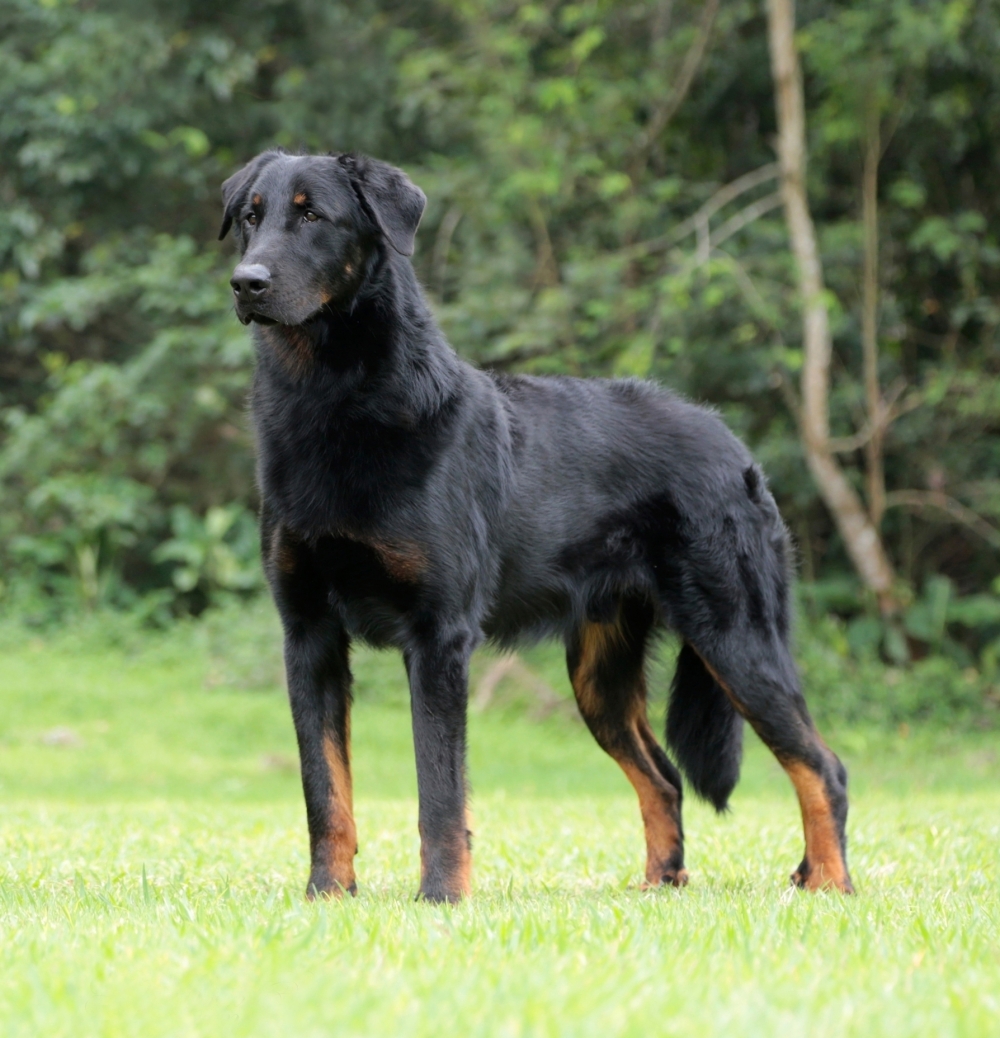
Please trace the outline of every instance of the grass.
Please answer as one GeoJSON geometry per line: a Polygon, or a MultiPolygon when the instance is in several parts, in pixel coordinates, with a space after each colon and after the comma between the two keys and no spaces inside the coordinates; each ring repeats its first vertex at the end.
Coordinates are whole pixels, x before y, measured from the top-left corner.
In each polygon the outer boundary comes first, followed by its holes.
{"type": "MultiPolygon", "coordinates": [[[[859,896],[804,895],[785,884],[802,851],[796,806],[785,777],[758,745],[752,745],[731,814],[720,818],[694,801],[685,806],[691,886],[683,891],[641,892],[642,830],[631,790],[581,726],[560,716],[533,722],[515,704],[472,715],[470,738],[475,838],[474,897],[453,909],[413,903],[418,869],[414,772],[402,668],[391,656],[359,655],[354,733],[361,896],[343,903],[309,904],[300,897],[307,871],[305,829],[288,709],[281,693],[213,685],[211,652],[192,627],[160,642],[115,647],[100,639],[8,640],[3,649],[0,731],[0,1033],[5,1036],[542,1035],[1000,1035],[1000,758],[996,733],[828,731],[852,771],[851,865],[859,896]]],[[[529,660],[553,685],[560,681],[558,653],[542,648],[529,660]]]]}

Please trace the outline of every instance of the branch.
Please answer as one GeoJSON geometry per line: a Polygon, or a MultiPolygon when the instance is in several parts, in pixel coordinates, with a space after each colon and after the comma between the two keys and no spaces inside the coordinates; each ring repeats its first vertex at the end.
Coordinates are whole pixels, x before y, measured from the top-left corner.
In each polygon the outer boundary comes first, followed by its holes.
{"type": "Polygon", "coordinates": [[[519,347],[492,358],[487,357],[477,361],[485,370],[492,370],[503,371],[517,364],[554,355],[562,348],[562,344],[554,340],[550,345],[537,347],[519,347]]]}
{"type": "Polygon", "coordinates": [[[536,287],[542,288],[556,286],[559,282],[559,269],[555,256],[545,217],[540,205],[536,201],[532,201],[528,207],[528,216],[536,237],[536,267],[534,278],[536,287]]]}
{"type": "Polygon", "coordinates": [[[770,376],[770,382],[777,387],[781,394],[783,399],[797,426],[801,429],[803,421],[801,403],[793,381],[787,375],[782,369],[776,368],[770,376]]]}
{"type": "Polygon", "coordinates": [[[921,345],[930,347],[936,349],[941,349],[944,342],[947,338],[947,335],[931,333],[912,325],[906,324],[904,327],[904,334],[903,338],[921,345]]]}
{"type": "Polygon", "coordinates": [[[777,163],[769,163],[740,177],[719,189],[691,216],[679,223],[666,234],[661,237],[638,243],[625,251],[627,256],[638,256],[664,250],[678,243],[708,221],[717,211],[741,195],[766,182],[777,178],[780,172],[777,163]]]}
{"type": "Polygon", "coordinates": [[[862,180],[863,235],[864,240],[863,293],[861,331],[864,383],[867,418],[871,433],[865,444],[867,500],[873,525],[878,529],[885,509],[884,457],[882,439],[886,424],[883,420],[884,410],[878,373],[878,315],[879,293],[878,240],[878,172],[881,155],[880,118],[874,89],[870,89],[866,120],[866,147],[862,180]]]}
{"type": "MultiPolygon", "coordinates": [[[[728,262],[738,285],[751,308],[770,326],[778,345],[784,349],[785,342],[780,328],[773,319],[766,302],[742,264],[732,255],[721,249],[714,249],[714,254],[728,262]]],[[[770,385],[779,390],[788,409],[798,427],[802,425],[801,404],[793,382],[783,368],[776,365],[769,378],[770,385]]]]}
{"type": "Polygon", "coordinates": [[[703,10],[697,34],[684,59],[678,80],[673,89],[662,104],[655,108],[650,119],[636,143],[634,151],[638,155],[644,155],[675,115],[688,94],[704,55],[721,0],[708,0],[703,10]]]}
{"type": "Polygon", "coordinates": [[[710,238],[710,248],[716,248],[724,242],[754,221],[783,204],[783,194],[779,191],[759,199],[745,207],[722,224],[710,238]]]}
{"type": "Polygon", "coordinates": [[[655,48],[663,42],[669,32],[673,6],[673,0],[662,0],[656,10],[651,28],[651,58],[655,53],[655,48]]]}
{"type": "Polygon", "coordinates": [[[482,712],[491,704],[496,690],[499,685],[513,670],[517,662],[517,654],[509,654],[501,657],[491,664],[478,683],[470,705],[475,712],[482,712]]]}
{"type": "Polygon", "coordinates": [[[533,719],[540,720],[557,711],[565,711],[574,716],[576,712],[572,704],[557,693],[551,686],[524,664],[516,652],[502,657],[492,663],[478,683],[471,705],[476,712],[483,712],[493,702],[498,686],[508,677],[514,678],[534,695],[538,705],[530,712],[533,719]]]}
{"type": "Polygon", "coordinates": [[[767,322],[780,345],[784,347],[784,340],[781,331],[770,312],[766,302],[743,265],[736,258],[726,251],[715,247],[713,242],[713,253],[719,258],[728,263],[738,285],[751,308],[761,319],[767,322]]]}
{"type": "Polygon", "coordinates": [[[904,490],[891,492],[886,495],[886,509],[893,507],[906,507],[918,510],[929,507],[938,509],[973,531],[995,548],[1000,549],[1000,531],[976,512],[955,499],[939,491],[904,490]]]}
{"type": "Polygon", "coordinates": [[[449,254],[454,233],[463,215],[462,209],[456,205],[450,208],[442,219],[435,240],[432,258],[432,271],[438,297],[443,298],[445,287],[445,281],[449,254]]]}
{"type": "Polygon", "coordinates": [[[923,404],[923,397],[921,393],[915,392],[901,402],[897,403],[899,397],[906,387],[906,379],[899,378],[891,386],[886,396],[880,403],[877,420],[873,423],[866,421],[861,430],[851,436],[843,437],[830,437],[830,449],[836,453],[849,453],[868,444],[875,435],[881,436],[896,419],[923,404]]]}

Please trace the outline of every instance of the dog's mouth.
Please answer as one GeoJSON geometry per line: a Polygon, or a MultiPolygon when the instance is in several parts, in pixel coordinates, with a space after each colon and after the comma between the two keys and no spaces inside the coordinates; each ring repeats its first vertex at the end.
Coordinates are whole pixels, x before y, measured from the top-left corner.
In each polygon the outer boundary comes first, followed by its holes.
{"type": "Polygon", "coordinates": [[[245,308],[237,305],[236,310],[236,315],[241,324],[248,325],[254,324],[265,325],[285,325],[292,327],[308,324],[318,319],[329,306],[324,299],[317,308],[304,312],[300,317],[299,313],[277,310],[270,306],[264,307],[259,303],[255,305],[251,304],[245,308]]]}
{"type": "Polygon", "coordinates": [[[289,325],[285,322],[271,317],[257,311],[250,311],[245,314],[237,314],[238,318],[244,326],[254,323],[264,326],[289,326],[300,327],[313,325],[321,319],[324,313],[329,311],[329,305],[325,303],[306,317],[293,325],[289,325]]]}

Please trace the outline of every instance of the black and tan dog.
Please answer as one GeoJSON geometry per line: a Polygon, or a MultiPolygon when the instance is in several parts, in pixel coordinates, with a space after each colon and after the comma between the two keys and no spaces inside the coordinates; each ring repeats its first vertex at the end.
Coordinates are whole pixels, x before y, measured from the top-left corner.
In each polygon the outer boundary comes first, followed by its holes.
{"type": "Polygon", "coordinates": [[[310,895],[354,891],[356,842],[349,753],[350,640],[401,649],[409,676],[418,779],[422,898],[455,901],[470,889],[470,840],[466,812],[466,711],[469,654],[485,639],[507,646],[524,637],[562,637],[579,709],[599,744],[619,763],[638,794],[647,843],[646,884],[685,884],[680,775],[655,739],[646,717],[645,657],[657,629],[671,628],[683,638],[668,710],[667,738],[694,789],[722,810],[739,776],[744,717],[776,755],[796,787],[804,820],[806,853],[792,879],[804,887],[852,890],[845,859],[846,772],[812,725],[788,646],[789,600],[786,532],[759,468],[717,416],[645,382],[501,376],[473,369],[454,353],[436,326],[409,262],[426,197],[398,168],[352,155],[298,156],[277,151],[261,154],[223,184],[223,236],[234,226],[242,258],[231,279],[239,319],[253,325],[258,358],[251,405],[258,441],[264,563],[284,626],[288,685],[299,747],[311,845],[310,895]]]}

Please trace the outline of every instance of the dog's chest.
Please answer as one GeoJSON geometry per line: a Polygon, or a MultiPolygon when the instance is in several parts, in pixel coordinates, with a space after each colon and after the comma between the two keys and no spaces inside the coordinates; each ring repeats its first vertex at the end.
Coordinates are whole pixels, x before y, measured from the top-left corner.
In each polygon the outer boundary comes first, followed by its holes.
{"type": "Polygon", "coordinates": [[[255,401],[254,415],[258,441],[258,481],[265,506],[280,521],[304,537],[316,538],[336,530],[365,530],[379,528],[414,497],[424,483],[430,465],[422,438],[402,428],[364,416],[338,415],[336,408],[296,407],[294,403],[278,408],[255,401]]]}
{"type": "Polygon", "coordinates": [[[329,600],[349,634],[375,645],[403,645],[409,628],[409,621],[420,598],[428,560],[425,547],[415,542],[375,535],[333,536],[325,540],[319,555],[329,591],[329,600]]]}

